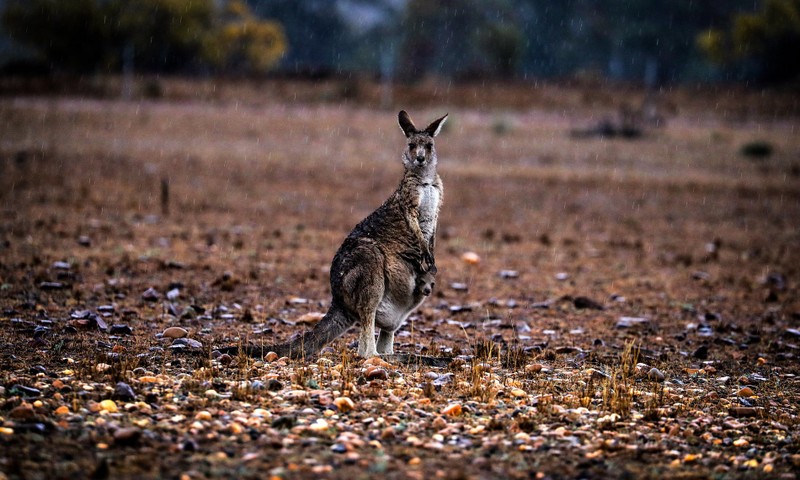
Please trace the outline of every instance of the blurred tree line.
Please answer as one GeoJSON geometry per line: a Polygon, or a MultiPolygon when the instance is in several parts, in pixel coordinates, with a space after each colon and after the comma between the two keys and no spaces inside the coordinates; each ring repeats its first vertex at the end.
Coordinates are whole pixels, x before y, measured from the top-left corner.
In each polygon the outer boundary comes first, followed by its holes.
{"type": "Polygon", "coordinates": [[[697,43],[708,58],[738,77],[747,79],[751,78],[771,83],[800,79],[800,0],[766,0],[755,13],[736,13],[725,26],[707,29],[698,36],[697,43]]]}
{"type": "Polygon", "coordinates": [[[600,77],[639,82],[650,85],[674,82],[752,80],[776,83],[798,79],[799,0],[588,0],[249,0],[0,0],[4,4],[3,25],[14,41],[27,46],[53,69],[83,72],[118,71],[131,64],[138,71],[197,73],[231,72],[254,73],[275,70],[290,74],[319,75],[365,72],[391,80],[415,81],[432,75],[456,79],[496,78],[600,77]]]}
{"type": "Polygon", "coordinates": [[[113,72],[129,68],[149,72],[195,72],[222,70],[248,73],[265,71],[275,65],[288,48],[285,35],[280,23],[256,17],[246,2],[238,0],[223,2],[207,0],[8,0],[2,14],[2,24],[15,41],[32,49],[36,59],[46,62],[49,69],[76,73],[113,72]]]}

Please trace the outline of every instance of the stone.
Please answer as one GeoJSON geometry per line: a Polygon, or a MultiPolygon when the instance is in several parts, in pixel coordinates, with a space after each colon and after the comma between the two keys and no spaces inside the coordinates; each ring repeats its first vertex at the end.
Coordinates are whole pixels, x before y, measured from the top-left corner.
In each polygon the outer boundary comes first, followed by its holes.
{"type": "Polygon", "coordinates": [[[350,411],[355,408],[355,404],[351,398],[347,397],[337,397],[333,402],[339,411],[345,413],[350,411]]]}
{"type": "Polygon", "coordinates": [[[127,402],[135,399],[135,393],[131,386],[124,382],[121,381],[116,384],[114,389],[113,398],[123,401],[127,402]]]}
{"type": "Polygon", "coordinates": [[[469,251],[462,254],[461,258],[463,262],[469,265],[478,265],[481,260],[480,256],[476,253],[471,251],[469,251]]]}
{"type": "Polygon", "coordinates": [[[156,302],[161,298],[161,294],[152,287],[146,290],[142,293],[141,297],[144,301],[151,302],[156,302]]]}
{"type": "Polygon", "coordinates": [[[663,372],[662,372],[658,369],[654,367],[648,371],[647,377],[651,380],[653,380],[657,382],[662,382],[665,380],[665,376],[663,372]]]}
{"type": "Polygon", "coordinates": [[[441,413],[444,415],[449,416],[455,417],[456,416],[460,416],[462,412],[462,407],[460,403],[455,403],[449,405],[443,409],[441,413]]]}
{"type": "Polygon", "coordinates": [[[755,395],[755,392],[748,386],[746,386],[742,388],[737,392],[737,396],[744,397],[751,397],[755,395]]]}
{"type": "Polygon", "coordinates": [[[167,338],[172,338],[174,339],[187,337],[189,333],[186,329],[176,326],[172,326],[174,327],[169,327],[165,329],[162,333],[162,337],[167,338]]]}
{"type": "Polygon", "coordinates": [[[142,432],[140,428],[134,427],[127,427],[125,428],[121,428],[114,432],[113,436],[115,444],[120,445],[133,445],[138,444],[141,437],[142,437],[142,432]]]}
{"type": "Polygon", "coordinates": [[[375,366],[371,366],[366,369],[365,373],[365,377],[369,380],[385,380],[388,378],[388,374],[386,370],[382,368],[375,366]]]}

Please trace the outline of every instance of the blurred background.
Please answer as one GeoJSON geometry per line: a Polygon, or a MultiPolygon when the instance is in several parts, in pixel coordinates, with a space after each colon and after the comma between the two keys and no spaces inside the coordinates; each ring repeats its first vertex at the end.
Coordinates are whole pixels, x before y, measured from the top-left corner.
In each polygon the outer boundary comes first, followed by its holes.
{"type": "Polygon", "coordinates": [[[800,0],[595,0],[591,1],[501,0],[0,0],[0,73],[3,77],[48,75],[165,74],[199,77],[225,76],[238,77],[290,76],[307,78],[358,77],[379,80],[386,84],[411,84],[433,79],[450,81],[499,80],[532,81],[543,79],[608,80],[650,87],[679,84],[737,83],[797,89],[800,59],[800,0]]]}

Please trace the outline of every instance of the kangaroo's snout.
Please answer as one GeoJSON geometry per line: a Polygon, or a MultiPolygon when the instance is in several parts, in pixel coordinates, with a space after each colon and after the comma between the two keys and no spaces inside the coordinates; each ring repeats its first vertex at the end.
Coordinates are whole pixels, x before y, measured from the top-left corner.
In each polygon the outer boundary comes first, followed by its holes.
{"type": "Polygon", "coordinates": [[[417,155],[416,158],[416,162],[421,165],[421,164],[425,163],[425,156],[423,155],[417,155]]]}

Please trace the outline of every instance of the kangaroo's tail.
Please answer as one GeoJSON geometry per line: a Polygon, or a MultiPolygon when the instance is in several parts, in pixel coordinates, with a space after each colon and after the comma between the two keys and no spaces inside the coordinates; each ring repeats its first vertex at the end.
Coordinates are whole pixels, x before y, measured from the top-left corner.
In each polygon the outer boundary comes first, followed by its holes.
{"type": "Polygon", "coordinates": [[[261,358],[272,350],[281,357],[286,356],[296,359],[300,359],[312,356],[317,353],[325,346],[346,332],[355,322],[353,318],[347,315],[342,308],[333,304],[323,318],[310,330],[304,332],[288,342],[274,345],[246,345],[218,348],[219,352],[234,355],[242,353],[255,358],[261,358]]]}

